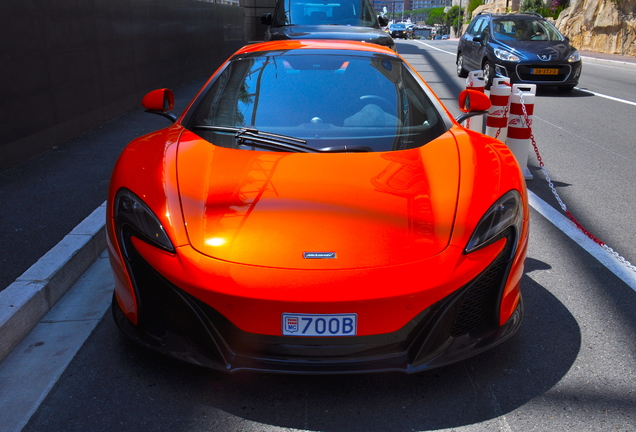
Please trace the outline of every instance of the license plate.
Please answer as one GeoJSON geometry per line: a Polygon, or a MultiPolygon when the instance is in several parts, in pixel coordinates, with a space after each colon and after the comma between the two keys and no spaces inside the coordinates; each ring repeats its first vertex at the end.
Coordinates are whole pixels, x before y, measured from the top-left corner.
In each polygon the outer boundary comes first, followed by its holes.
{"type": "Polygon", "coordinates": [[[533,68],[531,72],[532,74],[543,75],[558,75],[558,69],[546,68],[533,68]]]}
{"type": "Polygon", "coordinates": [[[357,314],[304,314],[282,313],[282,331],[283,335],[320,337],[331,336],[355,336],[357,331],[357,314]]]}

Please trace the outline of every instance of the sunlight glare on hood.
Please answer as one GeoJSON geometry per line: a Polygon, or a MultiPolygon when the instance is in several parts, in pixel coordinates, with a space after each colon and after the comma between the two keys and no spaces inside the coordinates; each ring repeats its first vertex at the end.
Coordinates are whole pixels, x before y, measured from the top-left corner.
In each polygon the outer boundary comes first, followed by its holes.
{"type": "Polygon", "coordinates": [[[206,240],[205,239],[205,244],[209,245],[210,246],[221,246],[225,244],[227,240],[224,238],[217,237],[213,237],[206,240]]]}

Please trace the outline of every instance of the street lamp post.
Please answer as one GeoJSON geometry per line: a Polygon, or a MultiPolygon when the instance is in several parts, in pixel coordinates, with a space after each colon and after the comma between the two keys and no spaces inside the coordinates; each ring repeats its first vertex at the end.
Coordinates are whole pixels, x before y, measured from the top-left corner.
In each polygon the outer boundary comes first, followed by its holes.
{"type": "Polygon", "coordinates": [[[457,27],[457,38],[461,37],[460,36],[460,27],[461,9],[461,0],[459,0],[458,20],[457,27]]]}

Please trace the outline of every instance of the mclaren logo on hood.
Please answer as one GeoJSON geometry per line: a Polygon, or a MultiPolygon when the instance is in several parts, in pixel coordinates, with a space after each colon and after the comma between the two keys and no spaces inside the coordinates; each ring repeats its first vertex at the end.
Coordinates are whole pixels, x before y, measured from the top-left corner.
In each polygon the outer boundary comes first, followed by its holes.
{"type": "Polygon", "coordinates": [[[335,259],[336,257],[336,253],[334,252],[303,252],[303,258],[306,259],[335,259]]]}

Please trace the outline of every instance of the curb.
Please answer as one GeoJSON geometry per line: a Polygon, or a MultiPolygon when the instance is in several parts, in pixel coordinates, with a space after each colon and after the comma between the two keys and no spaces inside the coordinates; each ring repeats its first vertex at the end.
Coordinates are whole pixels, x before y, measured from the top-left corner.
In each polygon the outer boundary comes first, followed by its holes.
{"type": "Polygon", "coordinates": [[[106,216],[106,202],[104,202],[49,251],[5,289],[0,292],[0,363],[66,292],[106,248],[105,220],[106,216]]]}

